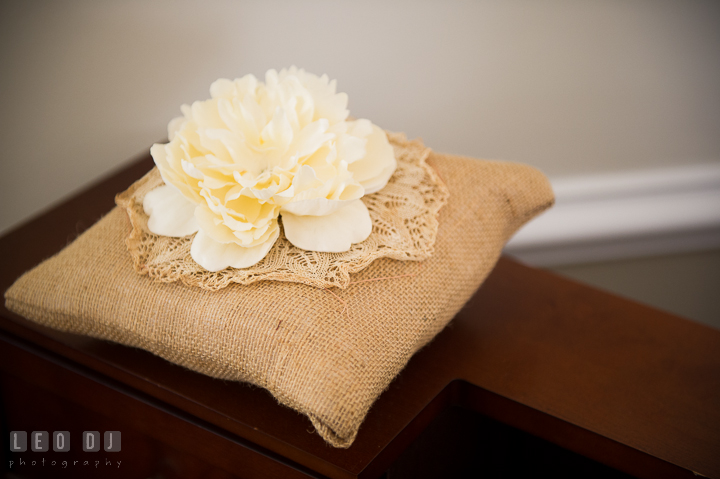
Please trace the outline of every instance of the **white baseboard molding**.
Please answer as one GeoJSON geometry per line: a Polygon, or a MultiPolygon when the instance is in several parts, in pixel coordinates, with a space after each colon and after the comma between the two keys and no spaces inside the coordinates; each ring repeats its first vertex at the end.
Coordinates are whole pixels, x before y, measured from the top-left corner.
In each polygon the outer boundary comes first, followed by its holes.
{"type": "Polygon", "coordinates": [[[560,178],[551,181],[556,194],[556,205],[521,229],[505,248],[506,253],[532,265],[541,266],[553,266],[615,260],[646,256],[678,253],[706,249],[720,248],[720,163],[713,163],[645,171],[560,178]]]}

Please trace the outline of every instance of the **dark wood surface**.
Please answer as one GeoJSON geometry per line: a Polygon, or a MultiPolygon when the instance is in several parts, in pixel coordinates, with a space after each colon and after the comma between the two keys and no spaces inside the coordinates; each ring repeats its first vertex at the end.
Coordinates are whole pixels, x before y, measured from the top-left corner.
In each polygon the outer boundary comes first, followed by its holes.
{"type": "MultiPolygon", "coordinates": [[[[171,458],[196,457],[178,471],[217,467],[217,478],[229,472],[239,477],[298,477],[369,478],[381,476],[436,417],[451,407],[461,406],[637,477],[720,477],[720,331],[614,296],[503,257],[484,285],[444,331],[415,357],[372,408],[354,444],[347,451],[326,446],[305,417],[278,404],[266,391],[241,384],[214,380],[171,364],[144,351],[47,329],[0,308],[0,330],[4,407],[11,424],[22,424],[20,411],[22,391],[42,390],[54,400],[87,410],[138,431],[137,444],[163,444],[171,458]]],[[[153,166],[148,155],[0,239],[0,290],[5,291],[20,274],[57,252],[114,206],[114,197],[153,166]]]]}

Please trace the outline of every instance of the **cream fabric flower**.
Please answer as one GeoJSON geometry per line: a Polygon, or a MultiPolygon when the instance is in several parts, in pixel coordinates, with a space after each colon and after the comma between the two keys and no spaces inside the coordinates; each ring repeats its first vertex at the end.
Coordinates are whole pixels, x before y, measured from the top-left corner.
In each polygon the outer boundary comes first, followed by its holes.
{"type": "Polygon", "coordinates": [[[264,84],[251,75],[234,80],[219,79],[210,87],[211,99],[181,106],[183,116],[172,120],[168,126],[169,144],[154,144],[151,153],[165,183],[146,195],[143,206],[149,217],[148,228],[155,234],[178,237],[196,233],[191,250],[192,259],[209,271],[219,271],[228,267],[245,268],[256,264],[266,255],[279,236],[279,216],[288,240],[301,249],[324,252],[342,252],[368,237],[372,228],[369,213],[360,198],[384,188],[396,167],[395,156],[384,131],[366,119],[348,121],[347,94],[336,92],[336,82],[294,68],[267,71],[264,84]]]}

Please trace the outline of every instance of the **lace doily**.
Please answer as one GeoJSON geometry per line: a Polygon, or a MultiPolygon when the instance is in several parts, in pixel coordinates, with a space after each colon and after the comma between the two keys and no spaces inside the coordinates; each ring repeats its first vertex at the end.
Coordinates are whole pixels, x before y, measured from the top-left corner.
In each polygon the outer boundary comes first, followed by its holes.
{"type": "Polygon", "coordinates": [[[426,162],[430,152],[419,140],[408,141],[404,134],[387,133],[399,165],[385,188],[378,192],[362,198],[370,213],[373,225],[372,233],[365,241],[353,245],[349,251],[341,253],[324,253],[303,250],[292,245],[282,233],[266,257],[254,266],[244,269],[228,268],[218,272],[209,272],[193,261],[189,252],[194,235],[178,238],[155,235],[146,228],[148,218],[143,209],[143,197],[151,190],[164,183],[156,167],[116,198],[116,203],[127,210],[133,228],[126,242],[136,270],[160,282],[178,281],[207,290],[219,290],[232,283],[249,284],[257,281],[268,280],[297,282],[323,288],[335,286],[344,289],[350,284],[350,274],[364,269],[376,259],[385,257],[400,260],[424,260],[432,254],[438,228],[437,214],[447,200],[448,190],[435,172],[426,162]]]}

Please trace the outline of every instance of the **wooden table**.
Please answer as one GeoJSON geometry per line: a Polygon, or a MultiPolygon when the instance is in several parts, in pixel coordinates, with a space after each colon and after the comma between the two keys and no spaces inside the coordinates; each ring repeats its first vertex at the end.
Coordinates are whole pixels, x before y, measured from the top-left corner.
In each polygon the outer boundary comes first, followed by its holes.
{"type": "MultiPolygon", "coordinates": [[[[0,312],[0,378],[3,436],[7,440],[9,431],[70,431],[73,443],[70,453],[11,453],[3,441],[4,468],[12,459],[15,477],[317,477],[350,478],[448,477],[484,471],[487,477],[527,477],[535,471],[570,477],[624,477],[624,473],[646,478],[706,476],[720,478],[720,332],[713,329],[503,258],[470,302],[431,344],[418,353],[372,408],[354,444],[347,451],[326,446],[305,417],[278,404],[266,391],[241,384],[214,380],[169,363],[142,350],[50,330],[23,319],[3,308],[0,312]],[[121,453],[85,453],[78,446],[81,431],[122,431],[121,453]],[[49,461],[80,461],[52,469],[49,461]],[[121,460],[120,468],[106,463],[121,460]]],[[[114,206],[113,197],[152,167],[150,156],[144,157],[0,239],[0,287],[4,292],[20,274],[55,253],[114,206]]]]}

